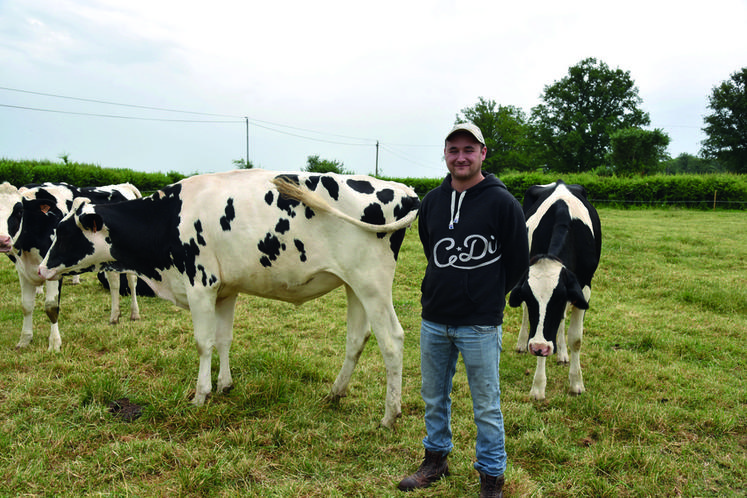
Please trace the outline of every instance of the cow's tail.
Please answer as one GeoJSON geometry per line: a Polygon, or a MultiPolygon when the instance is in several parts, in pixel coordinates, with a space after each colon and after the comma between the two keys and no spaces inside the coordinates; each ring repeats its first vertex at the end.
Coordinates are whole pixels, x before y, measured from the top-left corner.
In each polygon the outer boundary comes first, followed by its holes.
{"type": "MultiPolygon", "coordinates": [[[[413,202],[413,206],[404,217],[393,222],[381,225],[369,223],[355,218],[343,212],[331,205],[324,199],[314,192],[284,177],[276,177],[271,180],[273,184],[277,187],[279,193],[285,197],[296,200],[315,210],[328,213],[366,230],[372,232],[380,233],[384,232],[388,233],[397,231],[401,229],[409,227],[414,221],[417,216],[419,202],[413,202]]],[[[417,195],[413,193],[413,197],[417,199],[417,195]]]]}

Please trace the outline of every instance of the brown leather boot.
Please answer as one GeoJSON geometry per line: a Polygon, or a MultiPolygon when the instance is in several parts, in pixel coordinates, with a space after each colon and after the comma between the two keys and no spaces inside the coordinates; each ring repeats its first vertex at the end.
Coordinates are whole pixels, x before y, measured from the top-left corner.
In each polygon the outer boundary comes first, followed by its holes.
{"type": "Polygon", "coordinates": [[[480,498],[503,498],[503,494],[502,490],[504,483],[504,476],[494,477],[480,472],[480,481],[481,485],[480,494],[480,498]]]}
{"type": "Polygon", "coordinates": [[[425,450],[425,457],[417,471],[413,474],[403,479],[398,486],[398,490],[407,491],[427,487],[444,476],[448,476],[449,472],[447,459],[448,453],[444,454],[425,450]]]}

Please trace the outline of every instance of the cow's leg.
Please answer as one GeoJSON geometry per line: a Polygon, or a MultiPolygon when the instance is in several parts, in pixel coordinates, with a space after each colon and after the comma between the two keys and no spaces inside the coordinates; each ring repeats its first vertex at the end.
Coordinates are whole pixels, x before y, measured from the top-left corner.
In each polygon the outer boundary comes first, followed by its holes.
{"type": "Polygon", "coordinates": [[[535,400],[545,400],[546,380],[546,357],[537,356],[537,364],[532,386],[530,392],[530,397],[535,400]]]}
{"type": "Polygon", "coordinates": [[[565,322],[565,318],[571,306],[570,303],[566,306],[566,309],[561,320],[556,334],[557,354],[557,364],[568,364],[569,360],[567,345],[566,340],[565,322]]]}
{"type": "Polygon", "coordinates": [[[48,352],[59,352],[61,347],[61,338],[59,330],[58,321],[60,306],[60,300],[62,283],[62,279],[55,281],[46,281],[45,312],[51,323],[48,344],[48,352]]]}
{"type": "Polygon", "coordinates": [[[225,393],[231,390],[233,386],[232,376],[230,371],[229,354],[232,341],[232,333],[235,305],[237,299],[237,295],[221,300],[216,303],[216,314],[217,322],[215,346],[219,356],[219,371],[216,391],[219,393],[225,393]]]}
{"type": "Polygon", "coordinates": [[[107,271],[105,275],[109,285],[111,301],[111,310],[109,324],[117,324],[121,315],[120,302],[120,278],[118,273],[107,271]]]}
{"type": "Polygon", "coordinates": [[[365,345],[371,334],[370,324],[363,305],[350,287],[346,285],[347,305],[347,328],[345,357],[343,365],[331,389],[330,395],[334,399],[346,396],[349,382],[365,345]]]}
{"type": "Polygon", "coordinates": [[[135,321],[140,319],[139,305],[137,299],[137,286],[138,278],[136,274],[132,273],[126,273],[126,277],[130,288],[131,303],[130,310],[130,320],[135,321]]]}
{"type": "Polygon", "coordinates": [[[523,311],[521,328],[517,339],[516,352],[523,353],[527,352],[528,339],[529,321],[528,308],[527,310],[526,304],[522,304],[523,311]]]}
{"type": "MultiPolygon", "coordinates": [[[[395,421],[401,414],[401,393],[403,360],[404,332],[400,324],[393,306],[391,288],[393,278],[381,280],[378,288],[370,288],[365,294],[355,294],[366,298],[357,297],[364,309],[377,340],[378,345],[383,358],[387,374],[387,388],[385,414],[380,425],[389,428],[393,427],[395,421]]],[[[349,303],[351,291],[348,295],[349,303]]]]}
{"type": "Polygon", "coordinates": [[[36,292],[37,286],[31,282],[27,280],[19,273],[19,279],[21,291],[21,305],[23,316],[23,321],[21,334],[16,347],[18,349],[27,347],[30,343],[33,337],[33,312],[35,304],[36,292]]]}
{"type": "Polygon", "coordinates": [[[572,307],[569,327],[568,332],[568,339],[570,351],[570,358],[569,381],[571,394],[580,394],[585,391],[580,362],[580,354],[583,332],[583,323],[585,310],[572,307]]]}
{"type": "Polygon", "coordinates": [[[216,306],[216,298],[215,294],[205,289],[197,289],[189,287],[187,291],[187,295],[193,323],[194,332],[199,358],[199,366],[197,382],[193,404],[199,406],[203,405],[211,390],[211,361],[213,348],[215,344],[217,327],[216,306]]]}

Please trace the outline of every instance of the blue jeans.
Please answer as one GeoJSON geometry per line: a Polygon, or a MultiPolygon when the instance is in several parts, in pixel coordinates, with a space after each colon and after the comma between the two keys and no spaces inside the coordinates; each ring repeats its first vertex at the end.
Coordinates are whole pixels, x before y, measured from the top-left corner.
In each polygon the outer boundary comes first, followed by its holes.
{"type": "Polygon", "coordinates": [[[474,419],[477,429],[475,470],[493,476],[504,475],[507,460],[503,419],[500,404],[499,367],[502,337],[502,326],[447,326],[423,320],[421,324],[421,373],[422,383],[421,394],[425,404],[425,421],[427,436],[422,440],[426,450],[447,453],[452,450],[451,409],[451,399],[452,383],[459,354],[461,353],[465,366],[473,404],[474,419]]]}

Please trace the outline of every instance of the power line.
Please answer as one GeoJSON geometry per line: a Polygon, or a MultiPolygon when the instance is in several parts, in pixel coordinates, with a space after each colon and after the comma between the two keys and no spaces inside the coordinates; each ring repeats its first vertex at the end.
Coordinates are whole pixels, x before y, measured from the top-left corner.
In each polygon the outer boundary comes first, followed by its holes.
{"type": "MultiPolygon", "coordinates": [[[[185,123],[237,123],[241,122],[247,124],[247,163],[249,142],[248,129],[249,124],[263,129],[293,137],[324,143],[349,146],[376,146],[380,145],[394,156],[420,166],[426,166],[411,158],[398,153],[382,144],[378,140],[323,132],[279,123],[235,115],[201,112],[117,102],[34,91],[0,86],[0,90],[97,104],[110,105],[143,110],[189,114],[203,116],[232,118],[227,120],[212,120],[153,118],[148,117],[61,110],[8,104],[0,104],[1,107],[40,112],[93,117],[160,122],[185,123]],[[357,142],[342,141],[304,135],[283,130],[278,128],[343,139],[357,142]]],[[[393,146],[406,147],[436,147],[431,145],[388,144],[393,146]]]]}
{"type": "Polygon", "coordinates": [[[39,92],[25,90],[5,87],[0,87],[1,90],[51,97],[78,101],[118,106],[151,110],[200,115],[219,117],[241,118],[241,116],[237,116],[181,110],[149,106],[120,103],[116,102],[69,96],[39,92]]]}
{"type": "Polygon", "coordinates": [[[104,114],[90,113],[71,111],[66,111],[50,109],[46,109],[23,106],[19,106],[6,104],[0,104],[0,107],[3,107],[44,112],[63,114],[76,115],[92,117],[99,117],[123,119],[151,121],[174,122],[205,123],[237,123],[243,121],[237,120],[197,120],[177,119],[155,118],[104,114]]]}

